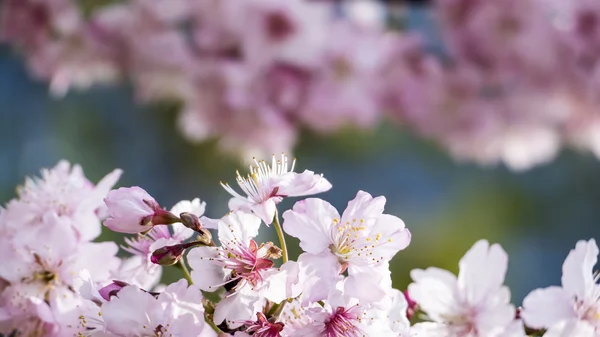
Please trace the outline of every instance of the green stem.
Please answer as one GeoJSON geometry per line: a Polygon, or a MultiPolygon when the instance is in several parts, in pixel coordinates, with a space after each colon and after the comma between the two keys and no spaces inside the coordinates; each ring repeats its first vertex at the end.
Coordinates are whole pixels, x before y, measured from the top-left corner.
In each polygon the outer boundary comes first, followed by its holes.
{"type": "Polygon", "coordinates": [[[183,261],[183,259],[180,259],[178,263],[173,266],[181,270],[186,280],[188,281],[189,285],[192,285],[193,283],[191,276],[188,270],[183,261]]]}
{"type": "Polygon", "coordinates": [[[278,217],[278,212],[276,211],[274,216],[273,223],[277,233],[281,247],[282,251],[283,263],[286,263],[288,260],[288,253],[284,234],[283,233],[278,217]]]}
{"type": "Polygon", "coordinates": [[[209,318],[209,315],[205,315],[205,321],[217,334],[221,334],[222,332],[223,331],[219,329],[213,321],[211,317],[213,316],[211,314],[209,318]]]}

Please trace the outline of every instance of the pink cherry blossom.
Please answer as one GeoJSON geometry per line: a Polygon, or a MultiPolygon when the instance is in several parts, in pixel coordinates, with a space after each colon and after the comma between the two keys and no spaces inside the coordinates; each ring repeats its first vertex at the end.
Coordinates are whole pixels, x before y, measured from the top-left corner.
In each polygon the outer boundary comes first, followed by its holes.
{"type": "Polygon", "coordinates": [[[73,311],[82,302],[74,287],[79,271],[88,267],[91,271],[90,280],[100,283],[108,280],[112,271],[118,268],[120,261],[116,256],[118,248],[113,242],[94,243],[90,242],[78,243],[73,237],[74,233],[63,223],[69,221],[63,218],[55,217],[45,220],[44,234],[45,238],[44,242],[30,241],[26,232],[21,230],[14,238],[2,238],[4,242],[0,242],[0,253],[4,261],[0,269],[0,278],[7,281],[8,285],[0,294],[7,301],[2,305],[7,311],[10,318],[1,332],[9,332],[16,328],[23,334],[35,333],[43,326],[44,335],[59,336],[64,330],[62,317],[73,311]]]}
{"type": "Polygon", "coordinates": [[[103,224],[115,232],[130,233],[134,234],[150,230],[156,225],[172,224],[179,221],[177,217],[171,213],[162,209],[154,199],[144,190],[136,186],[129,188],[121,188],[111,191],[104,200],[108,208],[109,217],[103,224]]]}
{"type": "Polygon", "coordinates": [[[337,272],[342,272],[347,268],[351,275],[360,272],[362,267],[373,267],[375,271],[378,266],[387,263],[399,251],[407,247],[410,242],[411,235],[401,219],[391,215],[383,213],[386,200],[383,196],[374,198],[366,192],[359,191],[355,199],[349,202],[347,207],[341,217],[333,206],[320,199],[310,198],[296,203],[292,210],[286,211],[283,215],[284,221],[283,226],[286,233],[300,239],[300,246],[306,253],[315,255],[322,254],[330,255],[336,258],[338,262],[337,272]]]}
{"type": "Polygon", "coordinates": [[[191,274],[194,285],[205,291],[213,292],[224,286],[229,293],[217,306],[215,313],[215,321],[217,325],[227,318],[227,323],[233,326],[238,326],[245,321],[253,318],[257,310],[253,308],[264,302],[265,298],[277,303],[289,298],[297,296],[300,290],[292,284],[298,284],[298,269],[293,261],[288,262],[278,269],[273,268],[274,264],[270,257],[274,254],[272,242],[258,246],[254,238],[258,233],[261,219],[251,214],[236,211],[231,213],[220,220],[218,226],[219,240],[222,246],[218,247],[199,247],[192,249],[188,255],[188,262],[192,270],[191,274]]]}
{"type": "Polygon", "coordinates": [[[551,336],[567,335],[572,336],[597,336],[600,332],[600,321],[598,313],[600,312],[600,287],[597,283],[597,278],[592,272],[597,260],[599,251],[594,238],[587,241],[579,241],[566,258],[563,265],[562,287],[554,286],[532,291],[523,301],[523,308],[521,315],[528,326],[537,329],[545,328],[550,330],[546,335],[551,336]]]}
{"type": "Polygon", "coordinates": [[[318,70],[313,74],[311,82],[306,91],[306,100],[298,113],[298,118],[315,130],[326,132],[332,132],[345,125],[355,125],[366,129],[373,127],[380,118],[382,108],[380,98],[381,82],[380,77],[381,65],[385,55],[381,52],[373,52],[383,50],[384,36],[380,30],[354,26],[344,22],[339,22],[328,28],[331,42],[324,48],[318,70]]]}
{"type": "Polygon", "coordinates": [[[491,245],[485,240],[480,240],[466,253],[459,263],[460,270],[458,278],[448,271],[433,267],[424,270],[416,269],[410,273],[414,283],[410,284],[408,290],[411,297],[427,315],[431,322],[420,328],[430,331],[432,335],[466,337],[501,336],[505,329],[513,324],[515,313],[515,307],[509,303],[510,291],[503,284],[508,262],[508,257],[504,250],[497,244],[491,245]]]}
{"type": "Polygon", "coordinates": [[[95,186],[84,176],[82,168],[78,165],[71,166],[67,161],[60,161],[53,169],[43,169],[41,178],[27,178],[24,185],[18,189],[19,198],[11,200],[2,213],[2,228],[9,233],[17,231],[27,232],[33,237],[41,234],[46,226],[44,220],[52,215],[64,219],[60,222],[70,228],[73,232],[77,241],[89,241],[99,236],[101,231],[100,216],[103,212],[104,206],[102,200],[119,178],[122,170],[115,170],[104,178],[95,186]]]}
{"type": "Polygon", "coordinates": [[[129,337],[163,334],[181,337],[216,336],[215,332],[204,323],[204,309],[202,305],[202,295],[197,288],[188,286],[184,279],[170,285],[156,297],[134,286],[127,286],[120,290],[118,294],[102,305],[101,310],[106,330],[115,335],[129,337]]]}
{"type": "Polygon", "coordinates": [[[306,169],[303,173],[294,173],[295,162],[295,158],[292,163],[290,168],[287,156],[282,154],[281,159],[277,160],[274,155],[270,166],[264,161],[254,160],[255,165],[249,168],[250,172],[246,178],[242,177],[239,172],[236,179],[240,187],[246,196],[241,195],[227,184],[221,184],[233,197],[228,204],[232,210],[240,210],[254,213],[267,224],[271,224],[276,212],[276,205],[285,197],[295,197],[315,194],[329,190],[332,186],[324,177],[306,169]]]}
{"type": "Polygon", "coordinates": [[[300,336],[330,337],[341,336],[353,337],[362,336],[383,336],[388,337],[397,336],[388,323],[390,320],[383,315],[376,315],[373,310],[369,308],[368,303],[362,303],[352,297],[352,293],[344,292],[337,290],[332,290],[323,306],[315,305],[305,310],[305,314],[311,321],[302,327],[291,332],[289,336],[293,337],[300,336]]]}

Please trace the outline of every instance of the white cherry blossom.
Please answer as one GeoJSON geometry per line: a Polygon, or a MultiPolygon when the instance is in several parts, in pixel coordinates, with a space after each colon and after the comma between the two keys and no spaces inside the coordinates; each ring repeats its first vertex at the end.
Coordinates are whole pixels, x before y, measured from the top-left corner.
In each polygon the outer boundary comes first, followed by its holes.
{"type": "Polygon", "coordinates": [[[563,265],[562,286],[552,286],[532,291],[523,301],[523,310],[521,314],[527,326],[537,329],[545,328],[549,331],[543,336],[600,336],[600,285],[597,284],[598,276],[592,272],[596,264],[599,250],[594,239],[587,241],[579,241],[566,258],[563,265]]]}
{"type": "Polygon", "coordinates": [[[508,257],[505,251],[497,244],[490,245],[486,240],[480,240],[466,253],[459,263],[460,271],[458,277],[447,271],[438,268],[432,267],[425,270],[417,269],[410,271],[414,283],[410,284],[408,289],[410,297],[418,304],[432,322],[426,324],[423,330],[431,332],[432,336],[465,337],[477,337],[502,336],[503,331],[513,324],[515,316],[515,307],[509,303],[510,293],[508,288],[503,285],[508,263],[508,257]]]}
{"type": "Polygon", "coordinates": [[[250,166],[248,175],[244,178],[238,171],[236,180],[246,197],[238,193],[226,183],[221,184],[233,197],[229,203],[230,210],[240,210],[248,212],[252,212],[262,219],[267,225],[272,223],[276,210],[276,204],[282,201],[284,197],[295,197],[316,194],[329,190],[332,186],[324,177],[306,169],[303,173],[294,173],[295,159],[289,164],[287,156],[283,155],[279,161],[274,155],[270,165],[263,161],[254,160],[254,165],[250,166]]]}

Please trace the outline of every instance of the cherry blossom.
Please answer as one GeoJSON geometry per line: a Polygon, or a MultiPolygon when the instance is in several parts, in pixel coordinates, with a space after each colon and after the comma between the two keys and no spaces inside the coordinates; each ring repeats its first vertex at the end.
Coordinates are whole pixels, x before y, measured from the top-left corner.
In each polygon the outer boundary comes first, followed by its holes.
{"type": "Polygon", "coordinates": [[[274,264],[272,258],[280,256],[280,251],[271,243],[258,245],[254,239],[257,234],[260,223],[260,219],[254,215],[237,211],[227,215],[218,222],[220,247],[199,247],[192,249],[188,255],[188,262],[192,269],[191,275],[194,285],[205,291],[213,292],[224,286],[229,294],[218,304],[215,313],[215,322],[220,323],[227,317],[229,324],[234,326],[252,318],[265,299],[278,303],[299,293],[299,289],[292,284],[298,283],[298,269],[294,262],[290,261],[278,269],[273,268],[274,264]]]}
{"type": "Polygon", "coordinates": [[[202,296],[197,288],[188,286],[184,279],[170,285],[156,297],[134,286],[127,286],[123,288],[113,297],[101,307],[106,331],[119,336],[151,336],[164,334],[183,337],[216,336],[215,332],[205,324],[203,315],[202,296]]]}
{"type": "MultiPolygon", "coordinates": [[[[389,275],[387,264],[397,252],[407,247],[411,239],[410,231],[406,229],[402,220],[394,216],[384,213],[385,197],[374,197],[365,192],[359,191],[355,199],[349,202],[347,207],[341,217],[333,206],[321,199],[311,198],[297,202],[292,209],[283,214],[284,221],[283,226],[286,233],[301,240],[300,245],[307,255],[319,256],[324,261],[334,260],[335,269],[327,269],[324,273],[329,274],[332,279],[347,269],[350,276],[375,285],[374,289],[378,289],[381,282],[388,283],[389,275]]],[[[324,267],[329,268],[330,263],[321,263],[324,267]]],[[[377,291],[370,294],[377,296],[377,291]]],[[[327,279],[321,277],[319,282],[327,279]]],[[[384,296],[381,292],[379,297],[384,296]]]]}
{"type": "Polygon", "coordinates": [[[71,236],[75,235],[65,223],[69,220],[56,217],[45,220],[44,231],[46,240],[42,243],[37,241],[28,241],[27,233],[22,231],[10,240],[3,239],[0,243],[1,255],[5,261],[0,268],[0,278],[7,281],[8,285],[0,294],[5,302],[2,306],[8,313],[8,321],[0,331],[10,333],[14,328],[25,334],[61,335],[66,328],[63,316],[69,314],[81,304],[80,296],[73,288],[80,270],[89,266],[95,266],[90,277],[93,282],[105,282],[109,278],[112,271],[118,268],[120,261],[116,256],[118,248],[115,243],[109,242],[98,243],[86,242],[79,243],[71,236]]]}
{"type": "Polygon", "coordinates": [[[515,316],[515,307],[509,303],[510,297],[509,289],[503,284],[508,262],[508,257],[504,250],[497,244],[490,245],[486,240],[480,240],[466,253],[459,263],[460,271],[458,277],[445,270],[433,267],[424,270],[416,269],[410,273],[414,283],[410,284],[408,289],[411,298],[416,301],[432,322],[426,324],[426,330],[441,336],[501,336],[505,329],[513,323],[515,316]]]}
{"type": "Polygon", "coordinates": [[[543,336],[557,336],[561,335],[578,336],[600,336],[600,287],[597,283],[597,277],[592,272],[597,260],[599,251],[594,238],[588,241],[579,241],[566,258],[563,265],[562,287],[554,286],[532,291],[523,301],[523,308],[521,315],[528,326],[537,329],[545,328],[550,330],[543,336]]]}
{"type": "Polygon", "coordinates": [[[95,186],[84,176],[82,168],[78,165],[71,166],[68,162],[63,160],[58,163],[54,168],[42,170],[41,178],[27,178],[24,185],[18,188],[19,197],[10,201],[3,212],[3,230],[11,232],[20,231],[27,232],[33,237],[44,231],[45,224],[44,219],[49,219],[51,214],[65,220],[60,222],[74,231],[74,239],[78,241],[88,241],[94,239],[100,235],[101,229],[100,221],[105,207],[102,200],[119,178],[122,170],[115,170],[104,178],[95,186]]]}
{"type": "Polygon", "coordinates": [[[332,186],[324,177],[306,169],[303,173],[294,173],[295,158],[292,162],[290,167],[287,156],[282,154],[281,159],[277,160],[274,155],[270,165],[263,161],[254,160],[254,165],[250,165],[248,177],[244,177],[238,173],[236,179],[238,184],[246,196],[241,195],[226,183],[221,185],[233,196],[229,203],[229,207],[233,210],[241,210],[254,213],[268,225],[272,222],[276,212],[276,205],[285,197],[295,197],[316,194],[329,190],[332,186]]]}

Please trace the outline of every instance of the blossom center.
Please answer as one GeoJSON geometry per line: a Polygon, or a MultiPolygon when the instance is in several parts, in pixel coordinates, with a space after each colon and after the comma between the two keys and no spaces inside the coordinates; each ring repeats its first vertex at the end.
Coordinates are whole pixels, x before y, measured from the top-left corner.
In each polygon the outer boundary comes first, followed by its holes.
{"type": "Polygon", "coordinates": [[[357,314],[353,313],[358,306],[355,306],[348,309],[342,307],[338,307],[325,324],[325,336],[330,337],[336,337],[340,336],[349,337],[354,337],[363,336],[364,334],[356,324],[362,320],[357,314]]]}
{"type": "Polygon", "coordinates": [[[333,243],[330,246],[330,250],[337,256],[340,263],[346,263],[350,260],[361,265],[376,264],[382,261],[383,257],[375,255],[377,248],[391,241],[391,239],[383,240],[381,233],[369,233],[364,219],[342,222],[338,219],[334,219],[331,231],[331,239],[333,243]]]}
{"type": "Polygon", "coordinates": [[[272,267],[274,262],[266,258],[267,250],[258,247],[254,240],[250,240],[249,247],[239,244],[235,245],[231,244],[224,245],[219,251],[219,257],[214,260],[223,267],[231,270],[231,281],[244,280],[255,286],[263,281],[262,272],[272,267]]]}
{"type": "MultiPolygon", "coordinates": [[[[236,179],[237,183],[250,200],[256,203],[261,203],[271,198],[280,198],[275,202],[279,202],[281,197],[277,194],[278,190],[278,186],[273,186],[271,178],[283,175],[290,172],[293,172],[295,164],[295,158],[292,163],[290,168],[287,156],[282,154],[281,159],[277,160],[274,155],[270,165],[263,160],[261,161],[254,160],[254,165],[250,165],[248,175],[244,178],[238,171],[236,179]]],[[[238,193],[226,183],[221,184],[232,196],[239,198],[245,198],[238,193]]]]}

